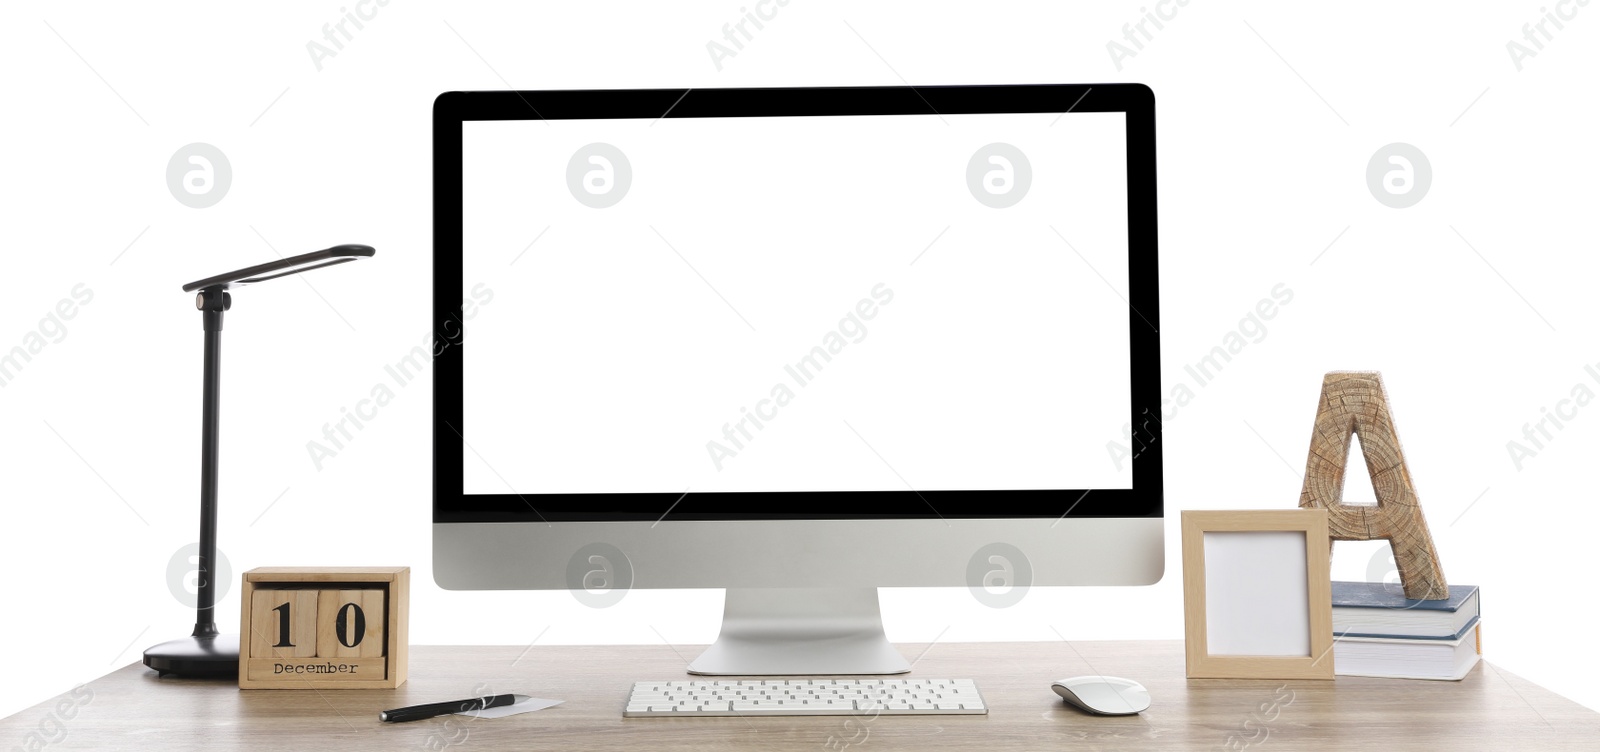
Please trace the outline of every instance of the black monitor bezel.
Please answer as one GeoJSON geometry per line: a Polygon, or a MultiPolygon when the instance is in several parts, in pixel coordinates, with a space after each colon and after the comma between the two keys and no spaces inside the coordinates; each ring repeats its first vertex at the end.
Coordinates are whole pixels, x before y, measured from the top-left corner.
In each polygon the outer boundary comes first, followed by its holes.
{"type": "Polygon", "coordinates": [[[598,521],[660,521],[670,508],[670,520],[1131,518],[1163,516],[1157,217],[1154,94],[1143,84],[1039,85],[446,92],[435,99],[433,114],[434,249],[433,256],[434,371],[432,428],[434,521],[438,523],[598,521]],[[463,306],[462,125],[466,121],[597,119],[1025,113],[1081,113],[1116,112],[1125,113],[1128,193],[1130,378],[1132,437],[1108,436],[1108,461],[1113,440],[1132,453],[1133,488],[970,491],[933,490],[806,492],[587,494],[463,494],[463,306]]]}

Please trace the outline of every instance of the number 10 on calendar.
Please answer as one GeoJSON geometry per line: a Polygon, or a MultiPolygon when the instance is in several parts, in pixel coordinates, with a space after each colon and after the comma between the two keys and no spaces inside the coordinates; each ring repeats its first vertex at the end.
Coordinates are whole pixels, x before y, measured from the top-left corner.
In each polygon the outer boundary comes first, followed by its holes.
{"type": "Polygon", "coordinates": [[[341,689],[398,687],[406,679],[406,621],[408,601],[409,567],[350,567],[334,568],[278,567],[253,569],[243,575],[239,684],[243,689],[341,689]]]}

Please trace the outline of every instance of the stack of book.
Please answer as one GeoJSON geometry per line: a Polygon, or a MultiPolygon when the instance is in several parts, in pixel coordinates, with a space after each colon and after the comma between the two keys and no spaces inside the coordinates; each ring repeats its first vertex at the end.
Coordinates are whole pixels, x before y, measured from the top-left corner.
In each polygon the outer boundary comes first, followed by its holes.
{"type": "Polygon", "coordinates": [[[1397,584],[1333,581],[1332,585],[1335,674],[1342,675],[1414,679],[1461,680],[1481,657],[1479,592],[1476,586],[1450,586],[1448,600],[1417,600],[1405,598],[1397,584]]]}

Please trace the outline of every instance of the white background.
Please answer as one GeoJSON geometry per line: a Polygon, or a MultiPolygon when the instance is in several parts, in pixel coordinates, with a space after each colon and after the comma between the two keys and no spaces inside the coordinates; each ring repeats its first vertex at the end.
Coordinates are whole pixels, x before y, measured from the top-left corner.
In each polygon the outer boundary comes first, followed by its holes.
{"type": "Polygon", "coordinates": [[[1120,113],[1057,114],[476,122],[464,126],[464,294],[480,283],[494,295],[464,326],[464,486],[469,493],[783,491],[1131,488],[1132,464],[1113,461],[1103,446],[1130,419],[1125,121],[1120,113]],[[568,191],[568,160],[598,140],[624,153],[631,181],[614,207],[586,207],[568,191]],[[1019,203],[999,210],[976,201],[968,186],[968,161],[999,141],[1021,150],[1027,163],[1011,165],[1019,203]],[[793,396],[763,405],[779,384],[793,396]],[[856,314],[861,299],[871,300],[870,320],[856,314]],[[830,357],[825,331],[844,344],[830,357]],[[767,414],[759,429],[742,409],[767,414]],[[907,243],[911,226],[932,230],[907,243]]]}
{"type": "MultiPolygon", "coordinates": [[[[1583,7],[1519,72],[1505,50],[1548,2],[1328,6],[1191,1],[1118,70],[1107,51],[1145,1],[1070,8],[1054,3],[884,6],[793,0],[718,72],[705,50],[740,4],[603,3],[561,8],[392,0],[318,72],[305,49],[342,3],[220,4],[8,3],[0,35],[5,71],[4,271],[0,273],[0,349],[16,345],[79,282],[95,297],[0,395],[6,668],[0,711],[9,714],[136,659],[144,646],[187,633],[192,616],[167,592],[167,559],[195,537],[201,328],[181,283],[273,257],[353,241],[377,246],[378,259],[241,292],[227,325],[221,544],[234,566],[399,563],[414,566],[413,638],[416,643],[708,642],[718,620],[717,592],[634,592],[610,610],[587,609],[565,593],[447,593],[430,586],[428,378],[406,385],[319,472],[305,446],[388,377],[382,371],[429,334],[430,107],[436,93],[452,89],[1141,81],[1158,93],[1164,384],[1195,392],[1165,425],[1169,563],[1178,561],[1178,509],[1293,507],[1323,371],[1367,367],[1384,371],[1416,483],[1450,582],[1483,586],[1489,670],[1512,671],[1600,709],[1593,664],[1570,639],[1593,623],[1594,475],[1600,420],[1585,407],[1518,470],[1506,446],[1581,383],[1600,391],[1583,366],[1600,360],[1595,312],[1595,70],[1600,11],[1583,7]],[[235,170],[230,193],[209,210],[181,206],[165,188],[165,165],[179,147],[199,140],[222,148],[235,170]],[[1404,211],[1378,204],[1364,184],[1367,160],[1392,141],[1414,144],[1430,158],[1435,178],[1426,199],[1404,211]],[[1295,294],[1261,335],[1203,387],[1185,373],[1281,283],[1295,294]]],[[[989,610],[961,589],[890,592],[885,599],[890,637],[903,642],[1181,637],[1181,585],[1176,566],[1153,588],[1037,591],[1009,610],[989,610]]],[[[1377,546],[1339,545],[1334,575],[1360,578],[1377,546]]],[[[237,586],[219,607],[225,625],[238,613],[237,586]]],[[[930,228],[907,228],[906,246],[926,244],[930,228]]]]}

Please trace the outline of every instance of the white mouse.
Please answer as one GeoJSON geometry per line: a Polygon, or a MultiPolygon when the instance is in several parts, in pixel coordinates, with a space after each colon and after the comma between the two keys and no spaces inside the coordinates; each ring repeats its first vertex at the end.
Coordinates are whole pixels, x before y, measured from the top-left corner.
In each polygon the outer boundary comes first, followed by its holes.
{"type": "Polygon", "coordinates": [[[1105,715],[1126,715],[1139,713],[1150,706],[1150,695],[1144,686],[1132,680],[1105,676],[1081,676],[1056,681],[1051,688],[1068,703],[1094,714],[1105,715]]]}

